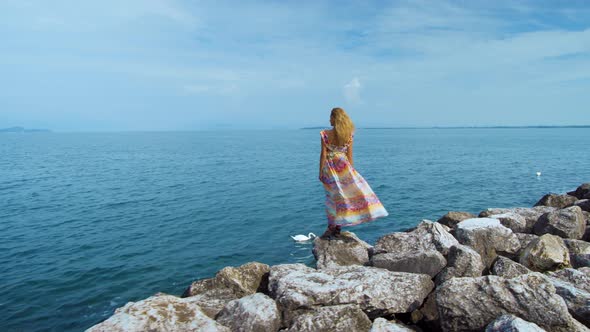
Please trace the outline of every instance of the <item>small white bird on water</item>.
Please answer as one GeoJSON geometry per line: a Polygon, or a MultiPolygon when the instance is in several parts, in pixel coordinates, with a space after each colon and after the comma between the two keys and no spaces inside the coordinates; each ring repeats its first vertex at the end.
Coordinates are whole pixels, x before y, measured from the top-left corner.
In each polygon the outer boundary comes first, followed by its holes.
{"type": "Polygon", "coordinates": [[[291,236],[292,239],[298,242],[302,242],[307,241],[313,238],[318,237],[313,233],[309,233],[308,236],[302,235],[301,234],[299,235],[291,236]]]}
{"type": "Polygon", "coordinates": [[[536,174],[538,177],[541,176],[541,172],[539,171],[537,172],[536,173],[536,174]]]}

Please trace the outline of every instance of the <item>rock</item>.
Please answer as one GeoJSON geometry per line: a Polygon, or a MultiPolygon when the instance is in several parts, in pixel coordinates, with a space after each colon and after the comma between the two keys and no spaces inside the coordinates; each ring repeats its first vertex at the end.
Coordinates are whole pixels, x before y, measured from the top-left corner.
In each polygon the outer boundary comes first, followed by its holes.
{"type": "Polygon", "coordinates": [[[269,288],[271,295],[277,302],[283,312],[304,308],[310,308],[316,306],[328,306],[344,304],[356,304],[371,317],[389,314],[410,312],[418,308],[434,286],[429,275],[388,271],[384,269],[361,266],[350,266],[319,270],[312,269],[302,264],[284,264],[271,267],[269,279],[269,288]]]}
{"type": "Polygon", "coordinates": [[[575,202],[574,205],[580,207],[582,211],[590,212],[590,199],[583,199],[575,202]]]}
{"type": "Polygon", "coordinates": [[[556,290],[556,293],[564,299],[570,313],[574,318],[587,326],[590,326],[590,293],[576,287],[572,283],[556,278],[550,276],[546,278],[552,283],[556,290]]]}
{"type": "Polygon", "coordinates": [[[564,268],[570,265],[569,253],[562,239],[556,235],[546,234],[531,242],[523,251],[522,251],[519,262],[528,268],[535,271],[545,271],[564,268]]]}
{"type": "Polygon", "coordinates": [[[464,220],[469,219],[477,217],[476,216],[468,212],[459,212],[451,211],[446,214],[437,221],[439,223],[443,225],[445,225],[451,228],[452,229],[454,229],[458,223],[464,220]]]}
{"type": "Polygon", "coordinates": [[[581,239],[584,234],[586,225],[584,215],[583,217],[582,210],[577,206],[571,206],[573,207],[566,208],[552,212],[547,213],[541,216],[538,221],[534,226],[534,233],[538,235],[551,234],[559,236],[563,238],[581,239]]]}
{"type": "Polygon", "coordinates": [[[421,318],[421,323],[425,325],[434,331],[441,331],[438,309],[436,302],[436,290],[435,292],[430,293],[427,298],[422,307],[418,310],[420,314],[421,318]]]}
{"type": "Polygon", "coordinates": [[[569,251],[571,265],[575,268],[585,267],[590,267],[590,243],[585,241],[577,240],[565,239],[564,242],[569,251]]]}
{"type": "Polygon", "coordinates": [[[590,293],[590,278],[587,274],[582,271],[570,268],[565,269],[554,272],[549,272],[548,275],[550,276],[564,281],[570,283],[576,287],[590,293]]]}
{"type": "Polygon", "coordinates": [[[498,276],[503,277],[508,279],[516,277],[525,274],[533,272],[522,265],[507,258],[502,256],[498,256],[491,269],[491,273],[498,276]]]}
{"type": "Polygon", "coordinates": [[[526,233],[531,233],[534,225],[538,220],[540,216],[546,213],[551,212],[557,209],[553,207],[541,206],[535,206],[537,207],[529,208],[518,207],[516,208],[491,208],[480,212],[479,217],[488,217],[495,214],[514,213],[519,215],[525,218],[526,222],[526,230],[523,231],[526,233]]]}
{"type": "Polygon", "coordinates": [[[562,209],[567,207],[572,206],[577,199],[577,197],[566,194],[562,195],[558,194],[554,194],[550,193],[552,194],[547,194],[542,197],[534,206],[547,206],[554,207],[558,209],[562,209]]]}
{"type": "Polygon", "coordinates": [[[584,235],[582,239],[583,240],[587,242],[590,242],[590,226],[587,225],[585,231],[584,235]]]}
{"type": "Polygon", "coordinates": [[[545,332],[545,330],[541,328],[537,325],[533,323],[524,320],[514,315],[504,314],[499,317],[493,321],[486,327],[485,332],[545,332]]]}
{"type": "Polygon", "coordinates": [[[489,218],[498,219],[502,225],[506,227],[511,229],[515,233],[520,232],[524,232],[527,230],[527,226],[526,219],[522,216],[512,212],[507,212],[509,213],[498,214],[490,216],[489,218]]]}
{"type": "Polygon", "coordinates": [[[455,231],[455,235],[461,244],[470,246],[479,253],[486,269],[490,267],[499,252],[516,253],[520,248],[520,243],[517,238],[510,229],[502,225],[499,220],[490,218],[475,218],[465,220],[458,224],[455,231]]]}
{"type": "Polygon", "coordinates": [[[256,262],[251,262],[238,267],[226,267],[219,271],[214,278],[204,279],[193,282],[183,293],[182,297],[193,297],[192,300],[200,305],[202,309],[209,317],[214,318],[223,308],[229,302],[247,295],[256,293],[259,288],[265,288],[266,278],[270,269],[268,265],[256,262]]]}
{"type": "Polygon", "coordinates": [[[521,246],[521,250],[522,250],[527,247],[529,243],[538,238],[540,237],[537,235],[525,233],[515,233],[519,241],[521,246]]]}
{"type": "Polygon", "coordinates": [[[371,327],[371,321],[357,305],[334,305],[336,306],[318,307],[307,311],[297,316],[287,331],[292,332],[320,332],[343,331],[368,331],[371,327]]]}
{"type": "Polygon", "coordinates": [[[476,277],[481,276],[484,269],[484,266],[480,255],[474,250],[467,246],[462,245],[452,246],[449,252],[447,266],[436,277],[436,285],[440,284],[449,279],[456,277],[476,277]]]}
{"type": "Polygon", "coordinates": [[[219,324],[202,312],[198,304],[194,303],[191,298],[181,298],[174,296],[161,293],[137,302],[129,302],[124,306],[115,310],[114,315],[102,322],[86,330],[88,332],[133,332],[156,331],[212,331],[229,332],[229,329],[219,324]]]}
{"type": "Polygon", "coordinates": [[[540,273],[530,273],[511,279],[507,279],[496,276],[484,276],[476,278],[453,278],[441,285],[436,292],[436,300],[439,310],[440,318],[443,331],[473,331],[482,330],[495,319],[504,314],[510,314],[520,317],[527,317],[528,321],[532,322],[549,331],[573,331],[580,330],[569,313],[567,308],[561,297],[556,294],[553,285],[540,273]]]}
{"type": "Polygon", "coordinates": [[[397,253],[401,256],[410,253],[421,251],[437,250],[445,256],[448,252],[449,248],[454,245],[458,244],[457,240],[439,223],[424,220],[410,232],[399,232],[388,234],[378,239],[374,249],[375,253],[379,253],[390,252],[397,253]]]}
{"type": "Polygon", "coordinates": [[[384,253],[374,255],[371,260],[371,265],[379,268],[383,268],[392,271],[427,274],[433,277],[436,275],[446,266],[447,262],[442,254],[435,250],[430,250],[426,251],[421,251],[413,253],[407,253],[402,256],[396,253],[384,253]]]}
{"type": "Polygon", "coordinates": [[[216,318],[217,322],[231,329],[231,331],[237,332],[278,331],[281,323],[281,316],[276,304],[271,298],[261,293],[257,293],[240,298],[241,299],[230,301],[223,309],[216,318]]]}
{"type": "MultiPolygon", "coordinates": [[[[403,324],[390,321],[383,318],[375,319],[371,328],[370,332],[416,332],[412,329],[411,329],[403,324]]],[[[350,331],[356,331],[351,329],[350,331]]]]}
{"type": "Polygon", "coordinates": [[[323,239],[319,237],[314,240],[314,244],[313,253],[317,261],[317,268],[320,269],[339,266],[356,265],[365,265],[369,260],[369,251],[372,247],[368,244],[357,237],[354,233],[348,232],[342,232],[340,237],[332,239],[323,239]]]}
{"type": "Polygon", "coordinates": [[[569,195],[571,195],[576,197],[579,199],[590,198],[584,196],[588,196],[586,195],[590,194],[590,183],[585,183],[581,185],[574,191],[566,193],[569,195]]]}
{"type": "Polygon", "coordinates": [[[590,277],[590,267],[581,267],[583,268],[578,268],[577,271],[579,271],[583,273],[589,277],[590,277]]]}

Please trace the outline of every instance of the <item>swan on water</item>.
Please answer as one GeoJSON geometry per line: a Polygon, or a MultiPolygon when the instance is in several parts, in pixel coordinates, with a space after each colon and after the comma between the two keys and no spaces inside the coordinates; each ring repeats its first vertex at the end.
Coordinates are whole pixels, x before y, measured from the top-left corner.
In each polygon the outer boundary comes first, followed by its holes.
{"type": "Polygon", "coordinates": [[[539,171],[537,172],[536,173],[537,176],[541,176],[541,172],[539,171]]]}
{"type": "Polygon", "coordinates": [[[314,233],[310,233],[306,236],[301,234],[299,235],[291,236],[292,239],[298,242],[308,241],[309,240],[313,238],[317,237],[314,233]]]}

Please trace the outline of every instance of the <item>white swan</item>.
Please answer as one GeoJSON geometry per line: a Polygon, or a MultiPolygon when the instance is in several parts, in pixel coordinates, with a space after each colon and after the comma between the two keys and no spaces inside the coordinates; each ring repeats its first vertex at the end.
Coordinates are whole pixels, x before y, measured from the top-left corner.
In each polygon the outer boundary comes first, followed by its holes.
{"type": "Polygon", "coordinates": [[[536,173],[537,176],[541,176],[541,172],[539,171],[537,172],[536,173]]]}
{"type": "Polygon", "coordinates": [[[308,236],[302,235],[301,234],[299,235],[291,236],[292,239],[298,242],[302,242],[307,241],[313,238],[318,237],[313,233],[309,233],[308,236]]]}

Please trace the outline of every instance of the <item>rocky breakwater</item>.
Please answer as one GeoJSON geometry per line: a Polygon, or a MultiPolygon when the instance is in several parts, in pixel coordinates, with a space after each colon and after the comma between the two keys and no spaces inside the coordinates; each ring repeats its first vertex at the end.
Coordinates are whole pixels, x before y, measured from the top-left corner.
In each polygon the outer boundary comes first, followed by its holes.
{"type": "Polygon", "coordinates": [[[116,310],[114,315],[86,331],[405,331],[590,331],[590,210],[590,184],[583,184],[574,191],[564,194],[546,194],[534,207],[494,208],[483,211],[478,216],[465,212],[451,211],[436,222],[425,220],[412,229],[383,235],[373,246],[347,231],[334,239],[315,239],[313,252],[317,260],[317,268],[297,264],[269,265],[253,262],[237,267],[225,267],[214,277],[193,282],[180,297],[161,293],[137,302],[131,302],[116,310]]]}

